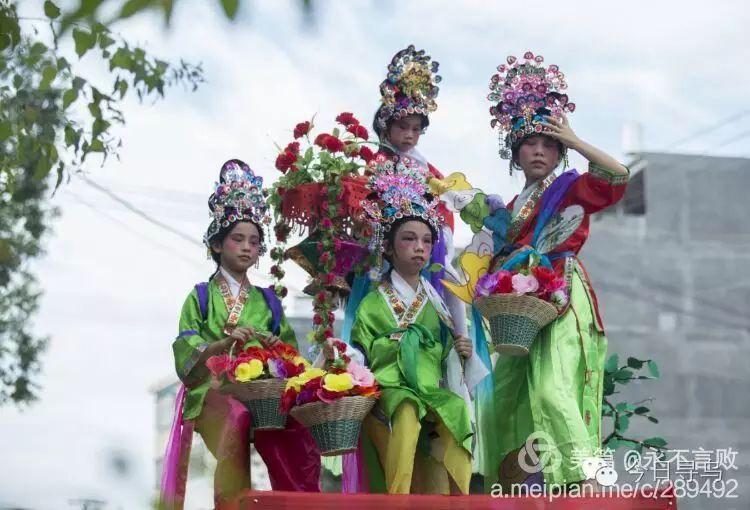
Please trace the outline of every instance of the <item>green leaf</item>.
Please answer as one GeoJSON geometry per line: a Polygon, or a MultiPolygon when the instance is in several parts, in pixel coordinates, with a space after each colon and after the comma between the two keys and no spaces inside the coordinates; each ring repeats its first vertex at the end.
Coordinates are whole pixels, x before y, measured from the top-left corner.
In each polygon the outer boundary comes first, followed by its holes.
{"type": "Polygon", "coordinates": [[[628,429],[630,420],[628,416],[622,415],[620,415],[617,420],[616,427],[616,428],[621,435],[628,429]]]}
{"type": "Polygon", "coordinates": [[[46,0],[44,4],[44,11],[46,16],[51,19],[55,19],[60,16],[60,10],[51,0],[46,0]]]}
{"type": "Polygon", "coordinates": [[[226,15],[230,20],[234,20],[238,11],[239,5],[239,0],[220,0],[224,11],[226,15]]]}
{"type": "Polygon", "coordinates": [[[627,364],[629,367],[637,370],[642,368],[644,363],[644,362],[633,357],[629,357],[627,360],[627,364]]]}
{"type": "Polygon", "coordinates": [[[617,354],[613,354],[607,361],[605,368],[606,371],[612,373],[616,372],[618,370],[619,362],[619,357],[617,354]]]}
{"type": "Polygon", "coordinates": [[[603,445],[606,448],[608,448],[612,450],[616,450],[620,447],[620,442],[618,438],[613,437],[603,445]]]}
{"type": "Polygon", "coordinates": [[[66,90],[66,91],[63,95],[63,109],[67,109],[73,102],[75,102],[78,97],[78,90],[74,88],[66,90]]]}
{"type": "Polygon", "coordinates": [[[50,65],[44,67],[42,71],[42,78],[40,82],[39,88],[42,90],[46,90],[50,86],[52,82],[55,78],[57,74],[57,69],[50,65]]]}
{"type": "Polygon", "coordinates": [[[120,18],[127,18],[132,16],[143,10],[152,6],[152,3],[157,3],[150,0],[128,0],[123,6],[120,12],[120,18]]]}
{"type": "Polygon", "coordinates": [[[650,409],[644,406],[640,406],[635,409],[635,414],[642,415],[649,412],[651,410],[650,409]]]}
{"type": "Polygon", "coordinates": [[[96,42],[96,36],[90,32],[76,28],[73,31],[73,36],[75,44],[75,50],[80,59],[89,49],[93,48],[96,42]]]}
{"type": "Polygon", "coordinates": [[[13,80],[13,84],[16,89],[21,89],[23,85],[23,79],[21,75],[16,74],[13,80]]]}
{"type": "Polygon", "coordinates": [[[45,156],[46,157],[40,157],[37,163],[33,176],[33,179],[40,180],[47,176],[52,167],[52,163],[49,158],[45,156]]]}
{"type": "Polygon", "coordinates": [[[659,420],[656,418],[652,416],[648,416],[647,418],[650,422],[655,423],[659,423],[659,420]]]}
{"type": "Polygon", "coordinates": [[[645,439],[643,442],[650,446],[655,447],[665,447],[667,444],[666,440],[660,437],[652,437],[654,438],[645,439]]]}
{"type": "Polygon", "coordinates": [[[60,70],[65,70],[70,68],[70,65],[68,61],[63,57],[59,57],[57,60],[57,68],[60,70]]]}
{"type": "Polygon", "coordinates": [[[622,413],[628,411],[632,411],[634,406],[625,402],[621,402],[616,405],[616,409],[618,413],[622,413]]]}
{"type": "Polygon", "coordinates": [[[89,152],[104,152],[105,148],[102,140],[98,138],[94,138],[88,148],[89,152]]]}
{"type": "Polygon", "coordinates": [[[432,263],[427,269],[427,271],[431,273],[435,273],[439,272],[444,269],[444,265],[437,263],[432,263]]]}
{"type": "Polygon", "coordinates": [[[128,82],[125,80],[120,80],[117,85],[117,90],[120,94],[120,95],[121,100],[126,95],[128,88],[128,82]]]}
{"type": "Polygon", "coordinates": [[[11,136],[13,131],[11,122],[7,121],[2,121],[0,124],[0,141],[4,141],[11,136]]]}
{"type": "Polygon", "coordinates": [[[99,47],[103,50],[115,43],[115,40],[109,36],[106,32],[103,32],[99,34],[98,39],[99,43],[99,47]]]}
{"type": "Polygon", "coordinates": [[[44,43],[39,42],[35,42],[30,49],[30,55],[34,57],[40,57],[47,52],[48,48],[44,43]]]}
{"type": "Polygon", "coordinates": [[[102,116],[101,110],[99,104],[96,102],[92,102],[88,104],[88,108],[92,116],[99,118],[102,116]]]}
{"type": "Polygon", "coordinates": [[[615,373],[614,377],[616,381],[622,383],[628,383],[633,376],[633,371],[626,369],[620,369],[615,373]]]}
{"type": "Polygon", "coordinates": [[[98,117],[93,123],[92,128],[92,133],[94,137],[98,137],[102,133],[106,131],[110,126],[109,122],[98,117]]]}
{"type": "Polygon", "coordinates": [[[132,61],[132,57],[130,51],[124,48],[118,48],[114,54],[110,59],[110,70],[117,68],[121,68],[127,70],[131,70],[132,61]]]}
{"type": "Polygon", "coordinates": [[[659,369],[657,363],[653,361],[649,361],[648,364],[649,371],[654,378],[659,378],[660,374],[659,369]]]}
{"type": "Polygon", "coordinates": [[[78,76],[75,76],[72,81],[72,88],[78,91],[80,91],[86,83],[86,80],[78,76]]]}
{"type": "Polygon", "coordinates": [[[64,127],[65,142],[67,146],[76,146],[77,149],[78,138],[76,132],[69,123],[64,127]]]}

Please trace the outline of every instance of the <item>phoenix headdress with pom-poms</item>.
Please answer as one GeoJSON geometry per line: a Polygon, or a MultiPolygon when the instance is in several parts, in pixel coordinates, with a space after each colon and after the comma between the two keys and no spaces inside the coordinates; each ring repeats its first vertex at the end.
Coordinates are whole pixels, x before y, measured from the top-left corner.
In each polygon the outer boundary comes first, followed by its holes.
{"type": "MultiPolygon", "coordinates": [[[[211,240],[221,229],[240,221],[252,221],[260,230],[267,231],[271,221],[269,209],[263,189],[263,179],[255,174],[247,164],[237,159],[232,159],[223,164],[220,172],[219,181],[215,185],[215,190],[209,198],[208,203],[212,220],[204,236],[204,244],[210,249],[211,240]]],[[[262,245],[261,254],[266,250],[262,245]]]]}
{"type": "MultiPolygon", "coordinates": [[[[423,219],[431,228],[436,236],[440,234],[441,219],[438,210],[439,199],[430,195],[427,180],[430,176],[424,167],[403,156],[394,160],[384,155],[378,155],[369,165],[373,173],[369,181],[369,187],[372,191],[370,198],[362,201],[362,205],[365,215],[371,226],[371,235],[368,247],[370,251],[378,260],[377,266],[382,265],[381,259],[385,249],[385,236],[396,222],[405,218],[423,219]]],[[[375,267],[376,273],[381,268],[375,267]]]]}
{"type": "Polygon", "coordinates": [[[381,106],[377,114],[377,122],[380,129],[385,129],[388,120],[396,120],[412,114],[419,114],[427,116],[437,110],[436,98],[439,91],[438,83],[442,80],[437,74],[439,63],[431,60],[430,56],[425,54],[425,50],[417,50],[411,45],[395,54],[389,66],[387,78],[380,84],[381,106]]]}
{"type": "Polygon", "coordinates": [[[521,61],[514,56],[507,57],[506,64],[498,65],[496,74],[491,77],[489,99],[494,105],[490,107],[491,127],[499,129],[500,149],[500,157],[511,160],[513,147],[526,136],[535,133],[543,133],[545,129],[543,124],[547,115],[558,121],[564,113],[573,113],[575,106],[564,92],[567,88],[564,75],[556,65],[543,66],[544,57],[527,51],[521,61]]]}

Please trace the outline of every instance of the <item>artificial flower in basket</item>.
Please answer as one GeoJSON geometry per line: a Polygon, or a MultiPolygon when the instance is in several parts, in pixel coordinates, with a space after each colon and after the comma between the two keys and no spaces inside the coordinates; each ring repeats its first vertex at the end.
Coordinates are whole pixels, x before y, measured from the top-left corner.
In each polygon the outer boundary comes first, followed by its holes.
{"type": "Polygon", "coordinates": [[[284,243],[291,232],[296,231],[307,236],[301,243],[285,252],[282,248],[271,253],[278,265],[286,258],[291,258],[313,277],[313,283],[305,289],[311,296],[323,289],[346,296],[350,289],[344,277],[363,263],[367,250],[357,242],[360,226],[357,220],[360,216],[362,199],[368,194],[366,178],[362,176],[364,167],[375,155],[368,145],[369,132],[349,111],[336,116],[337,127],[327,133],[311,134],[314,126],[311,121],[298,123],[294,130],[294,140],[281,150],[276,161],[276,167],[283,175],[274,185],[274,190],[269,201],[275,212],[277,242],[284,243]]]}
{"type": "Polygon", "coordinates": [[[309,363],[292,347],[279,341],[267,348],[251,346],[239,351],[212,356],[206,362],[208,369],[221,386],[221,391],[231,394],[246,405],[250,411],[253,427],[258,430],[277,429],[285,428],[287,413],[280,410],[281,399],[287,380],[300,375],[309,367],[309,363]]]}
{"type": "Polygon", "coordinates": [[[552,268],[540,264],[540,257],[533,254],[534,250],[530,248],[519,252],[520,258],[528,257],[528,263],[518,266],[509,265],[519,257],[510,257],[510,264],[504,264],[500,270],[486,274],[478,279],[475,290],[475,304],[482,315],[488,320],[492,338],[498,353],[507,355],[520,356],[528,355],[530,347],[540,330],[558,316],[558,312],[566,306],[568,299],[568,290],[564,278],[558,276],[552,268]]]}
{"type": "Polygon", "coordinates": [[[362,421],[370,411],[380,393],[378,383],[370,370],[347,355],[347,345],[338,339],[330,339],[328,343],[335,349],[337,356],[326,369],[310,367],[295,377],[291,377],[287,382],[281,405],[282,412],[288,412],[298,421],[308,427],[319,448],[321,455],[327,456],[338,455],[356,450],[358,444],[362,421]]]}

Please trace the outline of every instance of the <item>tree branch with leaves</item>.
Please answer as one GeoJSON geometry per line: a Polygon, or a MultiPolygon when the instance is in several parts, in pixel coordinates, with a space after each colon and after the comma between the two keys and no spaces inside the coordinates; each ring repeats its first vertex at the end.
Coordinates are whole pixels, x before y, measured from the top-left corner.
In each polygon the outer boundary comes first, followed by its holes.
{"type": "MultiPolygon", "coordinates": [[[[39,389],[35,379],[40,369],[39,358],[47,340],[33,335],[31,319],[37,309],[40,292],[30,268],[31,262],[43,253],[42,245],[56,211],[48,202],[50,190],[58,188],[72,173],[80,172],[90,154],[101,154],[103,163],[110,156],[115,156],[122,143],[114,129],[126,121],[121,106],[128,94],[133,93],[141,100],[163,98],[166,88],[181,85],[195,90],[203,80],[202,66],[183,62],[172,64],[149,55],[144,49],[133,45],[91,16],[72,18],[63,14],[56,4],[49,0],[43,4],[44,16],[19,18],[16,1],[0,0],[0,406],[9,402],[24,403],[32,401],[39,389]],[[98,86],[78,70],[83,57],[98,59],[107,68],[111,82],[107,87],[98,86]],[[67,40],[72,40],[78,60],[70,59],[58,49],[67,40]]],[[[90,6],[102,2],[81,2],[90,6]]]]}

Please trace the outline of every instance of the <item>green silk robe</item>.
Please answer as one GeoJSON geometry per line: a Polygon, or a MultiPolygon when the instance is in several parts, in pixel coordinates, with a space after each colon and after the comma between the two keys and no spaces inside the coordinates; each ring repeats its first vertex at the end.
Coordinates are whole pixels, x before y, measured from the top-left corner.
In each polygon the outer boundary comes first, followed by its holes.
{"type": "MultiPolygon", "coordinates": [[[[223,339],[227,336],[223,331],[229,317],[229,312],[217,283],[212,279],[208,284],[208,299],[207,320],[202,319],[196,288],[192,290],[183,304],[179,324],[179,333],[172,346],[174,355],[176,372],[187,388],[184,410],[184,419],[193,419],[201,413],[206,393],[210,386],[210,377],[206,371],[193,370],[202,353],[210,343],[223,339]]],[[[260,290],[251,285],[248,296],[237,323],[237,327],[252,327],[259,331],[271,331],[272,314],[260,290]]],[[[284,342],[298,348],[295,335],[285,316],[281,317],[279,338],[284,342]]],[[[245,345],[260,345],[256,339],[245,345]]]]}
{"type": "Polygon", "coordinates": [[[391,305],[379,288],[374,288],[362,301],[358,309],[352,331],[351,341],[362,349],[367,359],[367,363],[381,387],[381,395],[378,405],[389,421],[400,404],[407,399],[417,405],[420,421],[430,410],[441,419],[458,443],[471,453],[472,430],[468,408],[464,400],[450,390],[440,387],[443,376],[443,363],[452,346],[451,342],[442,341],[440,316],[427,298],[412,323],[425,327],[411,333],[419,335],[419,346],[413,359],[399,353],[406,333],[398,340],[391,339],[391,332],[400,331],[391,305]],[[411,387],[407,382],[409,370],[417,379],[416,387],[411,387]]]}

